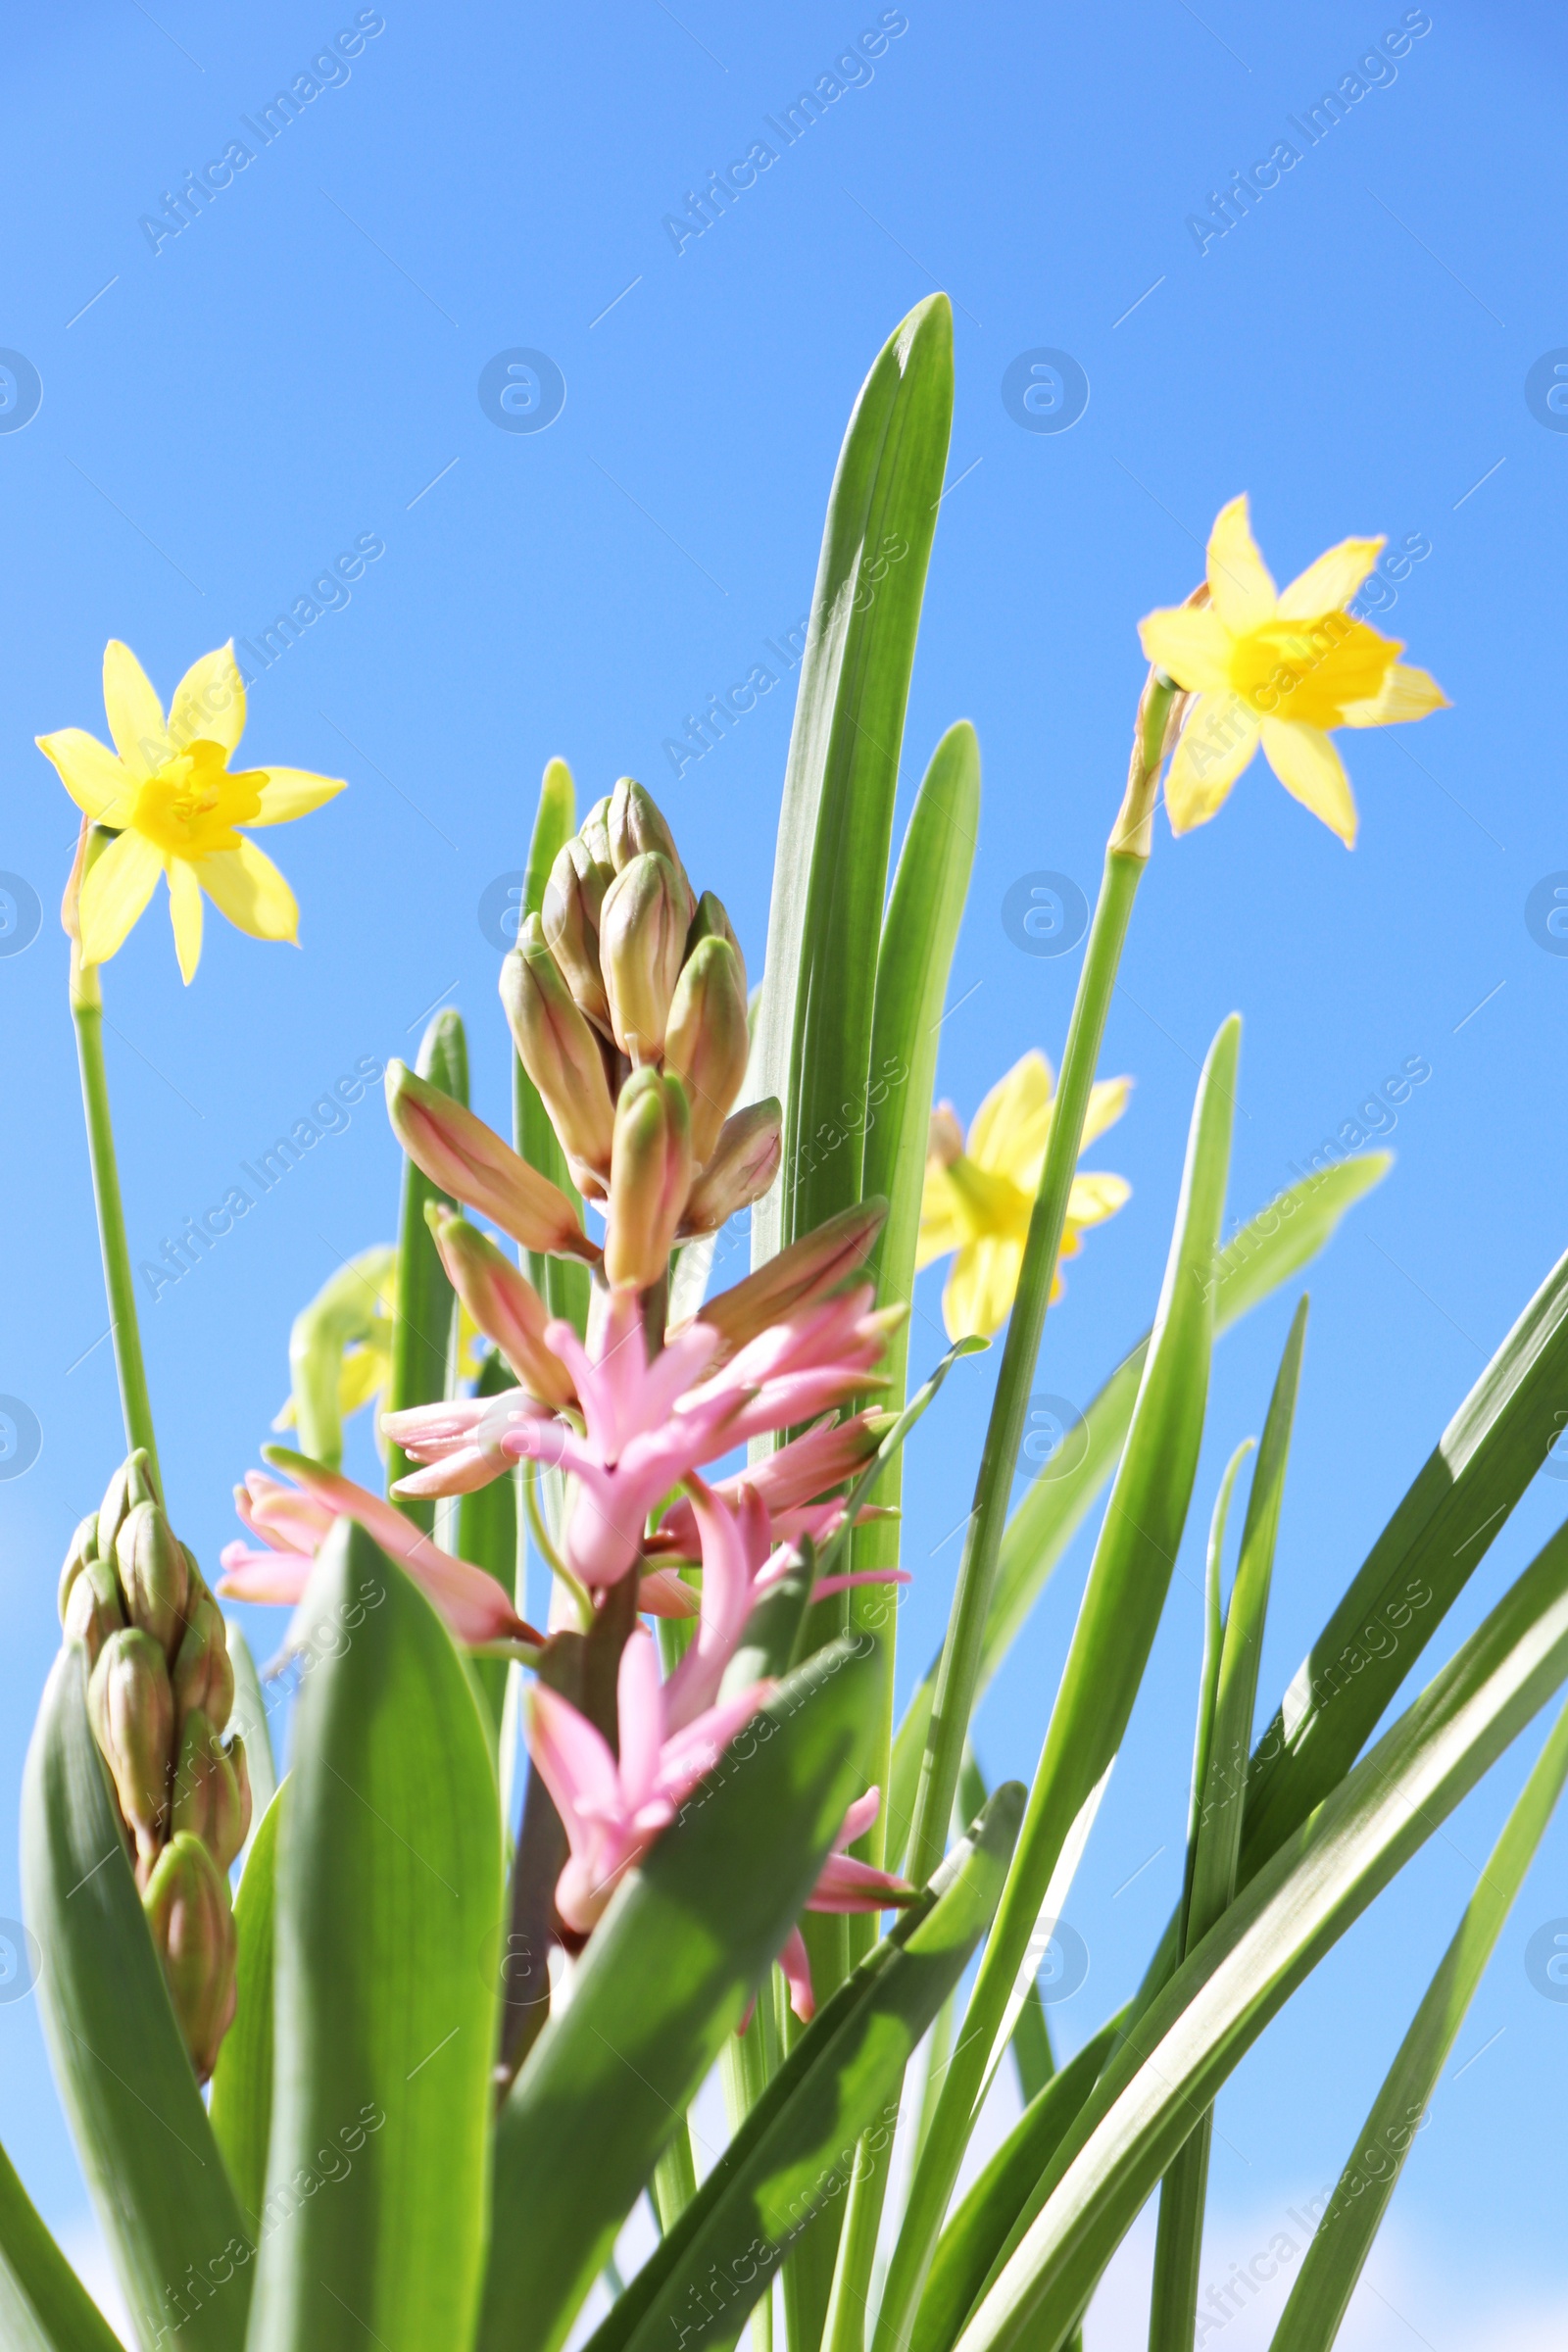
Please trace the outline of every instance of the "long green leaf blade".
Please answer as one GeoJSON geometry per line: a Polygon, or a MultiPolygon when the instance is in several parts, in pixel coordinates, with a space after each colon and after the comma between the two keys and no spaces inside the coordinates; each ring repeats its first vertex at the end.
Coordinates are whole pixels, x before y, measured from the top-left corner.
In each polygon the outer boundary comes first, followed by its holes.
{"type": "Polygon", "coordinates": [[[354,2352],[373,2340],[387,2352],[446,2352],[470,2340],[482,2267],[488,2113],[495,2020],[493,1954],[502,1896],[496,1783],[477,1699],[444,1624],[415,1584],[357,1525],[340,1519],[319,1555],[306,1597],[304,1635],[318,1661],[302,1683],[276,1860],[275,2083],[250,2352],[354,2352]]]}
{"type": "Polygon", "coordinates": [[[274,1796],[257,1829],[234,1906],[238,1947],[236,2014],[221,2047],[213,2079],[210,2117],[234,2186],[253,2232],[260,2228],[265,2195],[273,2082],[274,1925],[277,1836],[282,1807],[280,1796],[274,1796]]]}
{"type": "Polygon", "coordinates": [[[241,2352],[250,2291],[249,2236],[201,2097],[137,1893],[110,1784],[87,1719],[85,1652],[74,1642],[63,1649],[49,1677],[27,1760],[23,1802],[22,1864],[28,1925],[45,1958],[38,1990],[55,2072],[99,2218],[133,2320],[148,2343],[162,2328],[181,2327],[181,2339],[203,2352],[241,2352]],[[207,2295],[172,2303],[191,2270],[207,2295]]]}
{"type": "MultiPolygon", "coordinates": [[[[566,761],[552,758],[543,773],[522,888],[518,928],[527,915],[540,912],[552,863],[576,826],[574,783],[566,761]]],[[[580,1198],[571,1180],[564,1153],[539,1094],[515,1053],[513,1056],[514,1143],[518,1154],[552,1180],[580,1210],[580,1198]]],[[[576,1262],[523,1251],[523,1269],[552,1313],[569,1321],[581,1332],[585,1325],[589,1293],[588,1269],[576,1262]]]]}
{"type": "Polygon", "coordinates": [[[806,1900],[848,1805],[860,1788],[868,1735],[867,1700],[878,1677],[873,1644],[865,1638],[830,1644],[799,1667],[722,1756],[644,1860],[622,1883],[594,1934],[564,2011],[553,2012],[501,2110],[496,2129],[492,2228],[479,2352],[556,2352],[612,2247],[615,2234],[720,2048],[734,2031],[806,1900]]]}
{"type": "Polygon", "coordinates": [[[9,2352],[121,2352],[120,2343],[44,2225],[4,2150],[0,2148],[0,2337],[9,2352]]]}
{"type": "MultiPolygon", "coordinates": [[[[424,1214],[429,1202],[457,1205],[405,1155],[395,1283],[395,1298],[387,1409],[395,1411],[437,1400],[448,1395],[456,1359],[458,1305],[424,1214]]],[[[423,1035],[416,1063],[417,1074],[466,1106],[468,1095],[466,1043],[461,1016],[451,1009],[436,1013],[423,1035]]],[[[389,1442],[386,1460],[387,1489],[417,1467],[400,1446],[389,1442]]],[[[410,1499],[398,1506],[428,1533],[435,1527],[435,1503],[410,1499]]]]}
{"type": "Polygon", "coordinates": [[[1561,1713],[1479,1878],[1474,1894],[1378,2093],[1301,2266],[1272,2339],[1271,2352],[1327,2352],[1339,2332],[1363,2266],[1445,2064],[1568,1777],[1568,1714],[1561,1713]]]}
{"type": "Polygon", "coordinates": [[[1027,1955],[1058,1863],[1086,1831],[1122,1738],[1154,1638],[1186,1518],[1202,1432],[1212,1336],[1211,1271],[1223,1215],[1241,1028],[1234,1016],[1222,1026],[1206,1059],[1195,1105],[1175,1229],[1141,1390],[1051,1720],[1016,1854],[930,2135],[919,2162],[878,2318],[875,2352],[903,2352],[983,2087],[1032,1973],[1027,1955]]]}

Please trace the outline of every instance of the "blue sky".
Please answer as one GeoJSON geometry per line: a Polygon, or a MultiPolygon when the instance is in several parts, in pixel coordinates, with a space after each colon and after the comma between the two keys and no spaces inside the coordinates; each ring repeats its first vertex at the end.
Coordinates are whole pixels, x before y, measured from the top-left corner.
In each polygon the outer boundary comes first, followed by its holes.
{"type": "MultiPolygon", "coordinates": [[[[37,1417],[39,1458],[0,1487],[0,1821],[12,1821],[28,1725],[55,1639],[56,1564],[120,1449],[55,913],[74,819],[32,735],[100,721],[103,642],[123,636],[165,692],[199,652],[320,604],[253,686],[246,752],[348,777],[332,808],[271,841],[301,899],[303,953],[245,942],[213,917],[197,984],[181,989],[160,906],[106,975],[109,1044],[132,1245],[151,1253],[360,1059],[409,1054],[434,1003],[468,1015],[478,1105],[503,1119],[507,1069],[483,895],[520,862],[543,760],[566,756],[586,800],[631,771],[663,800],[698,881],[719,889],[760,966],[794,673],[678,778],[664,745],[805,615],[834,456],[858,383],[897,318],[939,283],[954,298],[958,395],[906,736],[904,802],[941,730],[970,716],[985,758],[983,831],[939,1075],[962,1114],[1029,1045],[1058,1056],[1079,958],[1022,956],[1002,921],[1008,887],[1045,868],[1092,893],[1141,678],[1135,619],[1193,585],[1212,514],[1241,489],[1279,578],[1350,531],[1422,545],[1382,616],[1454,704],[1418,727],[1348,739],[1363,833],[1351,857],[1254,765],[1216,823],[1177,844],[1161,825],[1110,1021],[1106,1066],[1137,1078],[1131,1110],[1094,1158],[1132,1179],[1132,1203],[1075,1265],[1042,1357],[1041,1389],[1085,1400],[1152,1310],[1198,1061],[1229,1009],[1247,1018],[1231,1210],[1245,1215],[1404,1061],[1431,1065],[1396,1116],[1397,1166],[1320,1266],[1264,1678],[1269,1703],[1493,1347],[1562,1247],[1560,1050],[1568,964],[1525,921],[1532,890],[1568,867],[1561,750],[1567,436],[1530,370],[1568,345],[1561,280],[1563,34],[1540,10],[1332,0],[1310,12],[1166,0],[1091,11],[636,1],[599,11],[462,10],[122,1],[13,18],[4,115],[13,226],[1,321],[1,860],[31,944],[0,956],[8,1105],[0,1389],[37,1417]],[[882,53],[711,226],[678,246],[664,220],[878,24],[882,53]],[[1003,396],[1009,367],[1041,349],[1069,354],[1089,391],[1070,430],[1023,430],[1003,396]],[[520,431],[505,372],[514,352],[543,354],[564,393],[547,429],[520,431]],[[339,64],[286,128],[251,127],[341,31],[339,64]],[[1285,144],[1289,167],[1218,234],[1212,199],[1285,144]],[[207,165],[210,198],[174,235],[141,225],[207,165]],[[1315,143],[1297,125],[1348,76],[1363,92],[1315,143]],[[375,543],[344,600],[313,584],[375,543]],[[1357,72],[1386,32],[1396,61],[1357,72]]],[[[1568,1825],[1555,1826],[1503,1939],[1399,2195],[1396,2325],[1367,2303],[1360,2341],[1500,2342],[1565,2294],[1554,2170],[1568,2009],[1534,1992],[1522,1965],[1529,1933],[1568,1909],[1568,1825]]],[[[390,1234],[397,1164],[373,1092],[205,1262],[145,1311],[172,1507],[207,1564],[231,1533],[227,1497],[284,1393],[287,1323],[338,1258],[390,1234]]],[[[1335,2171],[1540,1738],[1537,1729],[1297,1999],[1220,2101],[1215,2231],[1283,2207],[1335,2171]]],[[[1176,1886],[1200,1625],[1193,1538],[1074,1904],[1092,1973],[1059,2021],[1071,2047],[1135,1980],[1176,1886]]],[[[966,1365],[946,1393],[910,1483],[906,1672],[922,1665],[945,1610],[989,1379],[966,1365]]],[[[0,2132],[51,2220],[72,2228],[86,2209],[27,1999],[0,2007],[0,2132]]],[[[989,1703],[980,1740],[991,1773],[1030,1769],[1087,1555],[1080,1544],[989,1703]]],[[[1258,1426],[1291,1303],[1278,1299],[1220,1349],[1196,1521],[1236,1440],[1258,1426]]],[[[1467,1631],[1560,1515],[1562,1484],[1540,1480],[1442,1638],[1467,1631]]],[[[916,1368],[940,1350],[937,1277],[916,1325],[916,1368]]],[[[0,1838],[0,1913],[19,1908],[11,1833],[0,1838]]]]}

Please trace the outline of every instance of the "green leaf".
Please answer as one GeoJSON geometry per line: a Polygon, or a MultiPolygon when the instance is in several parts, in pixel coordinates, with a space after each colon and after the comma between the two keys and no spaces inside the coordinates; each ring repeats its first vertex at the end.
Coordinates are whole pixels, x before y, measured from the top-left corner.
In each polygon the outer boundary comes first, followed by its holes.
{"type": "Polygon", "coordinates": [[[305,1642],[317,1660],[301,1686],[276,1864],[275,2086],[250,2352],[331,2352],[375,2341],[387,2352],[448,2352],[470,2339],[482,2270],[487,2129],[495,2018],[495,1938],[501,1904],[500,1832],[494,1773],[474,1692],[444,1625],[421,1592],[357,1524],[340,1519],[319,1554],[303,1606],[305,1642]]]}
{"type": "Polygon", "coordinates": [[[1127,1444],[1090,1570],[1085,1596],[1052,1715],[1020,1839],[931,2132],[914,2175],[906,2214],[891,2262],[875,2337],[876,2352],[903,2352],[986,2080],[1009,2034],[1034,1969],[1029,1956],[1038,1922],[1059,1911],[1058,1864],[1072,1868],[1117,1752],[1150,1653],[1184,1528],[1202,1434],[1212,1335],[1212,1267],[1223,1217],[1241,1023],[1233,1016],[1219,1030],[1205,1062],[1195,1104],[1177,1216],[1152,1336],[1127,1444]]]}
{"type": "Polygon", "coordinates": [[[1200,2113],[1299,1983],[1465,1795],[1568,1674],[1568,1529],[1553,1538],[1432,1684],[1241,1891],[1221,1920],[1134,2021],[1023,2207],[989,2284],[958,2340],[963,2352],[1055,2352],[1086,2304],[1105,2264],[1200,2113]]]}
{"type": "Polygon", "coordinates": [[[779,1098],[786,1115],[779,1182],[753,1213],[754,1265],[860,1198],[877,958],[904,721],[926,573],[946,466],[953,399],[952,313],[945,294],[917,304],[884,346],[861,389],[844,440],[830,497],[788,760],[773,879],[762,997],[750,1095],[779,1098]]]}
{"type": "Polygon", "coordinates": [[[37,2213],[4,2150],[0,2148],[0,2337],[9,2352],[121,2352],[119,2341],[75,2275],[37,2213]]]}
{"type": "Polygon", "coordinates": [[[662,2352],[673,2338],[688,2352],[732,2339],[740,2320],[767,2288],[783,2256],[813,2214],[881,2157],[892,2141],[904,2066],[954,1986],[994,1911],[1022,1812],[1024,1790],[1008,1783],[992,1798],[968,1836],[951,1854],[918,1906],[906,1915],[826,2004],[761,2096],[681,2219],[591,2339],[591,2352],[662,2352]]]}
{"type": "MultiPolygon", "coordinates": [[[[1140,1386],[1150,1339],[1145,1335],[1087,1406],[1072,1453],[1058,1474],[1031,1482],[1006,1525],[983,1636],[975,1691],[976,1704],[1005,1657],[1064,1551],[1117,1464],[1140,1386]]],[[[1368,1153],[1300,1180],[1255,1215],[1222,1251],[1214,1300],[1216,1338],[1292,1277],[1327,1244],[1345,1213],[1393,1165],[1390,1153],[1368,1153]]],[[[900,1727],[895,1745],[888,1805],[889,1852],[895,1867],[907,1836],[941,1655],[921,1683],[900,1727]]]]}
{"type": "Polygon", "coordinates": [[[27,1759],[23,1801],[22,1865],[27,1922],[43,1955],[38,1991],[55,2073],[94,2203],[134,2322],[148,2343],[165,2325],[181,2324],[181,2340],[205,2352],[241,2352],[251,2280],[248,2234],[203,2103],[135,1886],[111,1787],[87,1720],[85,1651],[73,1642],[63,1649],[49,1677],[27,1759]],[[190,2309],[172,2297],[191,2269],[210,2291],[190,2309]]]}
{"type": "MultiPolygon", "coordinates": [[[[428,1202],[457,1205],[405,1155],[397,1258],[391,1371],[386,1403],[392,1412],[438,1400],[449,1394],[456,1362],[458,1304],[424,1214],[428,1202]]],[[[451,1009],[436,1013],[423,1035],[416,1065],[416,1073],[466,1106],[468,1094],[466,1044],[461,1016],[451,1009]]],[[[387,1489],[417,1467],[400,1446],[388,1443],[386,1460],[387,1489]]],[[[435,1527],[434,1502],[409,1499],[398,1504],[405,1514],[428,1533],[435,1527]]]]}
{"type": "Polygon", "coordinates": [[[265,1696],[249,1644],[236,1619],[224,1615],[225,1640],[234,1678],[235,1693],[227,1730],[242,1738],[252,1797],[252,1827],[238,1865],[244,1873],[261,1825],[276,1790],[277,1776],[265,1696]]]}
{"type": "MultiPolygon", "coordinates": [[[[545,766],[533,826],[519,910],[519,927],[527,915],[540,912],[549,874],[558,853],[575,829],[575,795],[571,772],[565,760],[554,758],[545,766]]],[[[572,1182],[564,1152],[538,1093],[516,1054],[513,1054],[514,1146],[521,1157],[557,1184],[580,1213],[581,1200],[572,1182]]],[[[552,1313],[572,1323],[580,1334],[585,1328],[590,1285],[588,1269],[579,1263],[523,1251],[523,1269],[552,1313]]]]}
{"type": "Polygon", "coordinates": [[[809,1893],[848,1806],[863,1786],[868,1694],[878,1673],[870,1640],[831,1643],[800,1667],[730,1745],[637,1869],[623,1879],[580,1964],[568,2006],[553,2013],[503,2106],[496,2125],[492,2226],[479,2352],[556,2352],[665,2142],[754,1995],[809,1893]]]}
{"type": "Polygon", "coordinates": [[[259,2229],[265,2197],[273,2079],[274,1921],[277,1837],[282,1804],[279,1790],[260,1820],[234,1906],[238,1943],[236,2018],[221,2045],[213,2079],[210,2111],[212,2126],[252,2230],[259,2229]]]}
{"type": "Polygon", "coordinates": [[[1328,2352],[1340,2328],[1370,2247],[1397,2183],[1409,2146],[1426,2118],[1426,2107],[1568,1777],[1568,1712],[1560,1714],[1485,1867],[1469,1904],[1378,2093],[1294,2284],[1271,2343],[1271,2352],[1328,2352]]]}
{"type": "MultiPolygon", "coordinates": [[[[512,1598],[515,1587],[518,1558],[518,1477],[513,1472],[460,1497],[457,1514],[457,1553],[460,1558],[490,1573],[512,1598]]],[[[509,1672],[508,1662],[501,1658],[471,1658],[468,1666],[485,1697],[493,1740],[499,1750],[509,1672]]],[[[483,1359],[473,1393],[479,1396],[493,1396],[517,1385],[503,1355],[494,1348],[483,1359]]]]}

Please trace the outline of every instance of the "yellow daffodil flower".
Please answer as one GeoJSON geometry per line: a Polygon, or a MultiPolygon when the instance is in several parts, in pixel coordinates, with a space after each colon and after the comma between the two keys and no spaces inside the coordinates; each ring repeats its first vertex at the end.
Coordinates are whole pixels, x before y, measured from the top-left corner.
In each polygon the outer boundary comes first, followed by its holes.
{"type": "Polygon", "coordinates": [[[1374,567],[1384,539],[1347,539],[1323,555],[1279,594],[1251,535],[1246,496],[1225,505],[1214,523],[1206,551],[1207,595],[1179,608],[1154,611],[1139,624],[1146,658],[1194,697],[1167,775],[1164,794],[1173,831],[1179,835],[1211,818],[1259,747],[1283,786],[1352,848],[1358,820],[1349,783],[1329,729],[1402,723],[1448,705],[1429,673],[1396,661],[1403,648],[1345,612],[1374,567]]]}
{"type": "MultiPolygon", "coordinates": [[[[378,1451],[385,1452],[378,1422],[391,1384],[393,1334],[396,1306],[396,1250],[381,1244],[346,1262],[296,1320],[289,1349],[295,1384],[270,1426],[280,1432],[301,1426],[300,1392],[306,1393],[311,1442],[333,1468],[341,1461],[341,1424],[368,1403],[376,1406],[372,1421],[378,1451]]],[[[479,1330],[460,1301],[457,1368],[460,1379],[477,1379],[483,1364],[476,1346],[479,1330]]]]}
{"type": "Polygon", "coordinates": [[[286,766],[230,773],[226,761],[237,746],[247,717],[245,689],[229,644],[192,664],[176,689],[168,719],[142,667],[125,644],[111,640],[104,655],[104,701],[114,753],[82,729],[69,728],[36,739],[79,808],[118,837],[88,867],[81,885],[77,910],[82,963],[102,964],[116,954],[146,907],[161,872],[167,877],[177,958],[186,985],[195,973],[201,953],[204,891],[238,929],[262,939],[297,941],[298,909],[288,885],[272,861],[235,828],[242,824],[269,826],[301,817],[344,790],[344,782],[286,766]]]}
{"type": "MultiPolygon", "coordinates": [[[[1013,1303],[1035,1197],[1045,1157],[1054,1104],[1054,1081],[1049,1064],[1039,1052],[1031,1051],[986,1095],[966,1140],[951,1103],[940,1103],[933,1114],[919,1227],[917,1268],[956,1251],[943,1301],[947,1331],[952,1339],[974,1335],[989,1338],[1005,1319],[1013,1303]]],[[[1059,1257],[1063,1260],[1080,1252],[1082,1231],[1108,1219],[1131,1195],[1121,1176],[1079,1172],[1072,1185],[1059,1257]]],[[[1094,1084],[1082,1138],[1086,1146],[1122,1115],[1133,1082],[1120,1078],[1094,1084]]],[[[1058,1269],[1052,1292],[1054,1300],[1064,1286],[1058,1269]]]]}

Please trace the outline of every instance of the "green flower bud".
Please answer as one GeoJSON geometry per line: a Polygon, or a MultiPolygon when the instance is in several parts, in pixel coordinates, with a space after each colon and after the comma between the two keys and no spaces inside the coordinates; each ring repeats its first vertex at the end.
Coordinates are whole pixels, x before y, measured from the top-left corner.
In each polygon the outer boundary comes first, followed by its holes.
{"type": "Polygon", "coordinates": [[[137,1626],[109,1633],[87,1685],[89,1716],[97,1742],[110,1768],[122,1815],[136,1838],[138,1879],[143,1885],[161,1847],[168,1817],[170,1757],[173,1740],[173,1700],[163,1650],[155,1637],[137,1626]]]}
{"type": "Polygon", "coordinates": [[[182,1832],[164,1849],[142,1898],[150,1929],[160,1953],[174,2007],[199,2079],[204,2082],[212,2075],[222,2039],[233,2019],[237,1996],[237,1938],[225,1882],[202,1838],[182,1832]]]}
{"type": "Polygon", "coordinates": [[[97,1551],[100,1557],[111,1557],[120,1529],[128,1511],[141,1501],[163,1501],[152,1469],[150,1457],[144,1448],[136,1448],[126,1459],[111,1480],[98,1513],[97,1551]]]}
{"type": "Polygon", "coordinates": [[[690,1113],[681,1081],[645,1067],[634,1072],[621,1093],[616,1111],[606,1241],[605,1273],[612,1286],[646,1289],[662,1279],[691,1184],[692,1165],[690,1113]]]}
{"type": "Polygon", "coordinates": [[[125,1627],[122,1600],[113,1566],[110,1562],[94,1559],[86,1563],[71,1589],[64,1615],[64,1629],[67,1640],[80,1641],[86,1650],[89,1670],[95,1665],[108,1636],[125,1627]]]}
{"type": "Polygon", "coordinates": [[[647,852],[635,857],[616,876],[606,895],[601,916],[600,958],[615,1042],[635,1065],[657,1062],[662,1053],[668,1010],[683,961],[690,917],[686,885],[677,868],[661,853],[647,852]]]}
{"type": "Polygon", "coordinates": [[[181,1725],[191,1713],[199,1710],[220,1732],[227,1725],[233,1704],[235,1685],[222,1615],[213,1594],[204,1587],[187,1604],[187,1623],[172,1665],[172,1684],[176,1719],[181,1725]]]}
{"type": "Polygon", "coordinates": [[[80,1521],[74,1533],[63,1566],[58,1591],[58,1604],[61,1620],[65,1621],[70,1593],[83,1568],[98,1557],[97,1535],[99,1514],[95,1511],[80,1521]]]}
{"type": "Polygon", "coordinates": [[[519,933],[517,946],[502,960],[500,993],[519,1058],[539,1093],[567,1156],[577,1188],[591,1198],[602,1199],[609,1179],[613,1124],[613,1108],[598,1037],[578,1006],[544,937],[539,916],[528,915],[519,933]]]}
{"type": "Polygon", "coordinates": [[[702,940],[683,965],[670,1006],[664,1040],[663,1065],[684,1083],[691,1107],[693,1160],[699,1170],[709,1162],[746,1076],[750,1046],[744,979],[735,954],[724,939],[710,936],[702,940]]]}
{"type": "Polygon", "coordinates": [[[526,1250],[597,1262],[601,1252],[584,1233],[570,1201],[562,1191],[520,1157],[479,1119],[453,1098],[395,1059],[386,1066],[385,1081],[389,1117],[400,1144],[430,1180],[453,1198],[483,1212],[526,1250]]]}
{"type": "Polygon", "coordinates": [[[211,1719],[199,1708],[189,1713],[180,1731],[171,1819],[172,1836],[187,1832],[202,1838],[220,1869],[226,1871],[243,1846],[250,1826],[251,1794],[242,1741],[236,1738],[226,1749],[211,1719]]]}
{"type": "Polygon", "coordinates": [[[746,964],[744,955],[725,908],[716,895],[710,891],[704,893],[698,903],[688,936],[686,954],[689,959],[702,940],[710,936],[723,938],[734,952],[740,971],[743,995],[747,993],[746,964]]]}
{"type": "Polygon", "coordinates": [[[598,865],[614,870],[609,828],[609,819],[612,796],[604,796],[591,807],[578,829],[578,837],[588,857],[598,865]]]}
{"type": "Polygon", "coordinates": [[[115,1559],[127,1621],[149,1633],[158,1641],[172,1665],[183,1633],[190,1574],[185,1551],[173,1534],[160,1504],[151,1500],[135,1503],[121,1526],[115,1547],[115,1559]]]}
{"type": "Polygon", "coordinates": [[[611,1032],[610,1008],[600,962],[600,930],[603,903],[613,877],[607,851],[603,860],[594,858],[580,836],[566,841],[554,861],[544,895],[541,915],[543,933],[578,1005],[608,1038],[611,1032]]]}
{"type": "Polygon", "coordinates": [[[732,1214],[758,1200],[774,1181],[780,1163],[782,1115],[778,1101],[771,1099],[741,1110],[725,1122],[708,1165],[692,1188],[679,1232],[682,1239],[716,1231],[732,1214]]]}
{"type": "Polygon", "coordinates": [[[685,884],[688,902],[695,903],[670,826],[649,793],[634,779],[623,777],[618,781],[608,806],[607,828],[611,863],[618,874],[637,855],[659,853],[670,862],[685,884]]]}

